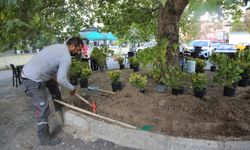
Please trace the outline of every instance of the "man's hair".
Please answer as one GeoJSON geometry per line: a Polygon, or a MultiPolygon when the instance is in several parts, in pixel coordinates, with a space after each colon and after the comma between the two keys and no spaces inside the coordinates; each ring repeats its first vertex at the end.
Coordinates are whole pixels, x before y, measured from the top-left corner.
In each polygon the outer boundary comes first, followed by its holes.
{"type": "Polygon", "coordinates": [[[77,47],[79,47],[81,44],[83,47],[83,43],[82,40],[78,37],[73,37],[69,39],[68,39],[66,43],[68,45],[72,45],[72,44],[77,47]]]}

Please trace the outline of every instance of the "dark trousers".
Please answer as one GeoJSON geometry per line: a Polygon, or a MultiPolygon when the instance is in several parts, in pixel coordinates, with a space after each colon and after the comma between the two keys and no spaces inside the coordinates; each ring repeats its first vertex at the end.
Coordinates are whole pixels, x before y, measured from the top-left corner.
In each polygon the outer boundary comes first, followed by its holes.
{"type": "MultiPolygon", "coordinates": [[[[48,124],[48,117],[50,112],[47,98],[46,89],[48,86],[49,91],[51,94],[53,99],[56,99],[61,100],[61,97],[60,90],[59,90],[57,82],[54,80],[50,80],[46,82],[35,82],[31,80],[27,79],[24,79],[23,81],[23,85],[25,88],[25,94],[30,97],[31,97],[32,103],[35,107],[35,111],[34,113],[37,121],[38,133],[39,133],[43,126],[48,124]]],[[[55,104],[55,108],[56,110],[60,109],[60,105],[56,103],[53,104],[55,104]]]]}

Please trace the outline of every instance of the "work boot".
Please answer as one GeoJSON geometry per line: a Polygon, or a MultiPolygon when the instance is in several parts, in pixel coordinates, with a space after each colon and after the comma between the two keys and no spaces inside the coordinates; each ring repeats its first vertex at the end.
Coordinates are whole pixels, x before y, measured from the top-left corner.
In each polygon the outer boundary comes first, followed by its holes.
{"type": "Polygon", "coordinates": [[[51,137],[49,133],[49,128],[48,124],[41,124],[43,125],[38,125],[38,131],[37,131],[40,143],[40,145],[44,145],[53,146],[58,144],[62,141],[61,140],[55,137],[51,137]]]}

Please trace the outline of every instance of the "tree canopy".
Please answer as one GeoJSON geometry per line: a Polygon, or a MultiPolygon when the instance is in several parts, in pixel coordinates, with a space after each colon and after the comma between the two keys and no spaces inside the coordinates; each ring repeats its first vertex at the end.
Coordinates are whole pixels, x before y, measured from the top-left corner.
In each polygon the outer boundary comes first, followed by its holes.
{"type": "Polygon", "coordinates": [[[77,35],[80,30],[84,27],[90,27],[96,22],[105,24],[104,25],[103,31],[111,31],[121,39],[134,41],[145,41],[151,39],[152,37],[161,38],[168,38],[171,43],[178,43],[179,37],[179,32],[186,36],[191,36],[196,34],[195,29],[197,29],[197,21],[198,17],[208,11],[222,18],[227,18],[229,14],[236,16],[237,19],[240,15],[240,7],[250,0],[175,0],[52,0],[48,1],[40,0],[6,0],[0,2],[0,7],[1,11],[0,16],[0,29],[1,33],[0,38],[0,48],[5,49],[14,47],[23,48],[28,44],[35,48],[39,48],[56,40],[62,41],[68,36],[77,35]]]}

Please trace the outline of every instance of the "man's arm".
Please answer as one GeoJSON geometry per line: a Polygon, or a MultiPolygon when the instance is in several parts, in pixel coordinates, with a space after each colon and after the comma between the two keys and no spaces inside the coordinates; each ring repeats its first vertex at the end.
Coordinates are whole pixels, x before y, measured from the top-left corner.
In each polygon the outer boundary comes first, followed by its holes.
{"type": "Polygon", "coordinates": [[[66,88],[70,91],[74,91],[75,89],[75,88],[68,80],[67,76],[68,70],[70,66],[71,62],[71,60],[67,61],[64,61],[59,64],[59,66],[57,76],[57,80],[60,85],[66,88]]]}

